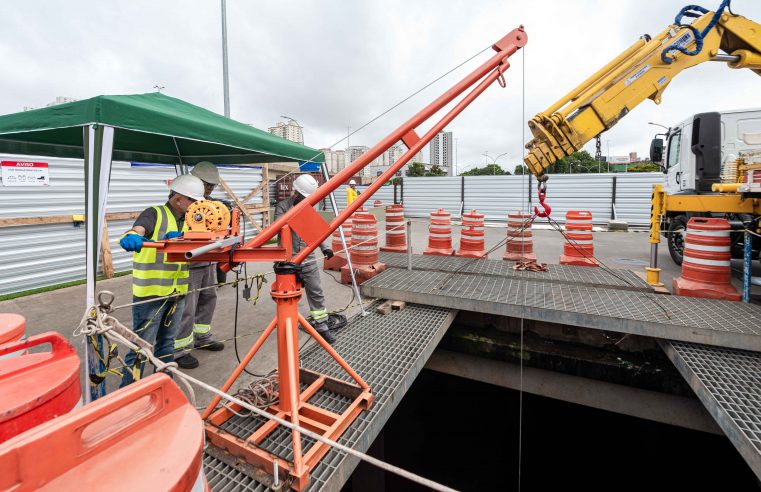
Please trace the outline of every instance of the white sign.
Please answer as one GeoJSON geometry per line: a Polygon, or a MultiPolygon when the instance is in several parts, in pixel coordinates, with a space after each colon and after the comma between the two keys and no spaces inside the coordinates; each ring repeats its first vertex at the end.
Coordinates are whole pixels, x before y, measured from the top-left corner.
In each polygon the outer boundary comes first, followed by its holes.
{"type": "Polygon", "coordinates": [[[2,161],[0,164],[2,171],[1,173],[3,186],[49,186],[49,172],[48,163],[42,162],[8,161],[2,161]]]}

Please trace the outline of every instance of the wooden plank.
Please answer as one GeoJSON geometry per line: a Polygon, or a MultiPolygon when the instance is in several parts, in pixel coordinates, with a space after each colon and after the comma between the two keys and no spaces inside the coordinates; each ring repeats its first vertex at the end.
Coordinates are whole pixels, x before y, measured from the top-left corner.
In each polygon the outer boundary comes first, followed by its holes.
{"type": "Polygon", "coordinates": [[[108,230],[108,222],[104,221],[103,225],[102,238],[100,246],[101,250],[101,262],[104,275],[107,278],[114,278],[114,267],[111,249],[110,246],[108,230]]]}
{"type": "Polygon", "coordinates": [[[263,213],[262,226],[265,227],[270,224],[270,199],[271,199],[269,191],[269,164],[264,164],[262,171],[262,180],[266,185],[263,190],[262,195],[262,203],[267,207],[267,211],[263,213]]]}
{"type": "Polygon", "coordinates": [[[220,177],[220,184],[228,195],[229,195],[241,210],[242,212],[253,226],[261,233],[262,228],[256,223],[245,205],[230,188],[222,177],[220,177]]]}
{"type": "Polygon", "coordinates": [[[382,304],[376,308],[376,312],[384,316],[390,314],[390,313],[392,309],[391,301],[387,301],[382,304]]]}
{"type": "Polygon", "coordinates": [[[262,182],[247,195],[247,196],[241,201],[246,202],[250,199],[255,196],[266,188],[268,184],[266,181],[262,180],[262,182]]]}
{"type": "MultiPolygon", "coordinates": [[[[34,225],[40,225],[64,223],[70,223],[74,222],[73,215],[56,215],[58,216],[35,217],[10,218],[0,219],[0,228],[21,226],[34,225]]],[[[140,212],[121,212],[106,214],[106,220],[120,220],[133,219],[137,218],[140,212]]]]}

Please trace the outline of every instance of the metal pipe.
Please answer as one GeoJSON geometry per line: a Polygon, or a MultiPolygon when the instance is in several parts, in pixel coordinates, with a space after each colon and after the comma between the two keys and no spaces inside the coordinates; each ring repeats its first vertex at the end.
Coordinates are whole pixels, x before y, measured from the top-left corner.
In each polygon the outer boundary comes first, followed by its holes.
{"type": "MultiPolygon", "coordinates": [[[[743,283],[742,300],[745,304],[750,302],[751,284],[753,284],[752,269],[752,239],[750,233],[746,231],[743,236],[744,240],[743,271],[743,283]]],[[[761,285],[760,283],[755,285],[761,285]]]]}
{"type": "Polygon", "coordinates": [[[412,271],[412,222],[409,218],[406,225],[407,233],[407,248],[408,268],[407,266],[408,271],[412,271]]]}
{"type": "Polygon", "coordinates": [[[216,241],[187,252],[185,254],[185,258],[189,260],[215,249],[223,248],[229,246],[241,243],[241,236],[234,236],[216,241]]]}
{"type": "MultiPolygon", "coordinates": [[[[366,316],[367,312],[365,311],[360,292],[358,288],[350,255],[350,250],[346,242],[343,226],[339,226],[338,229],[343,249],[345,253],[351,277],[352,287],[354,292],[355,300],[359,303],[362,316],[366,316]]],[[[337,217],[339,213],[333,190],[328,195],[335,216],[337,217]]],[[[322,162],[321,167],[321,172],[326,182],[330,179],[326,164],[322,162]]]]}
{"type": "Polygon", "coordinates": [[[734,63],[739,62],[741,58],[740,56],[724,54],[717,54],[712,58],[708,61],[734,63]]]}

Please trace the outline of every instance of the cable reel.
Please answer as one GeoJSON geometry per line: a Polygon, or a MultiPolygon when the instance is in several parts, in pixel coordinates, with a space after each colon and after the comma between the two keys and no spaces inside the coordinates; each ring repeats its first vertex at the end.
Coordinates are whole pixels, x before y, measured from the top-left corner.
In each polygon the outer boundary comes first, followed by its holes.
{"type": "Polygon", "coordinates": [[[190,205],[186,214],[185,221],[190,231],[197,232],[224,232],[228,230],[231,222],[231,213],[227,206],[221,202],[213,200],[199,200],[190,205]]]}

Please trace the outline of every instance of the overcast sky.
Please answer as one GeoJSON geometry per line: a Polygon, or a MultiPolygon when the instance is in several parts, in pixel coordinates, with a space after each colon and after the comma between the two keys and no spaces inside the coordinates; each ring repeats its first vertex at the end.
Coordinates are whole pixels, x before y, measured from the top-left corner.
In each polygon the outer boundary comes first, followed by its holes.
{"type": "MultiPolygon", "coordinates": [[[[511,60],[506,90],[495,84],[449,126],[457,140],[459,168],[482,161],[485,150],[493,157],[505,153],[497,162],[511,170],[521,160],[527,119],[546,108],[645,33],[654,35],[668,25],[686,0],[559,0],[503,1],[465,0],[260,1],[227,0],[231,117],[266,130],[287,114],[304,126],[306,144],[317,148],[331,146],[347,134],[347,126],[355,129],[494,42],[522,23],[530,38],[524,53],[518,52],[511,60]],[[521,85],[525,56],[525,87],[521,85]]],[[[156,84],[166,87],[162,92],[223,113],[220,1],[139,1],[108,2],[30,1],[8,3],[0,36],[0,54],[6,68],[0,80],[0,113],[17,112],[25,106],[42,106],[61,95],[83,99],[97,95],[151,92],[156,84]]],[[[761,106],[761,79],[750,71],[733,71],[718,63],[706,63],[678,76],[665,93],[660,107],[646,100],[603,137],[603,152],[621,156],[633,150],[644,156],[655,128],[646,123],[674,124],[697,112],[761,106]]],[[[488,57],[490,50],[352,137],[351,143],[371,146],[488,57]]],[[[761,1],[733,0],[733,11],[761,23],[761,1]]],[[[710,0],[705,6],[714,9],[720,0],[710,0]]],[[[345,140],[332,148],[345,148],[345,140]]]]}

